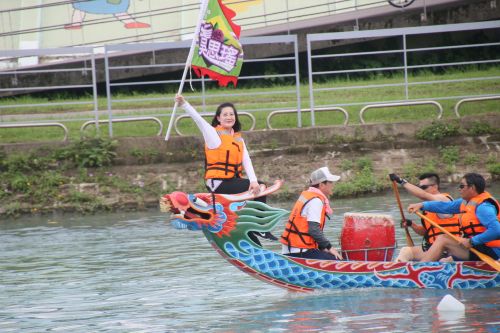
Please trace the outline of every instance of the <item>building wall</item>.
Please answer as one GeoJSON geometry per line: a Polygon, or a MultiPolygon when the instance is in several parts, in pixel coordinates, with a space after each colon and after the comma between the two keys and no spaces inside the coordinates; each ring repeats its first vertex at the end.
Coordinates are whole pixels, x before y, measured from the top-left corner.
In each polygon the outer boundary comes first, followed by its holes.
{"type": "MultiPolygon", "coordinates": [[[[62,68],[70,64],[56,63],[66,60],[71,61],[79,55],[64,58],[60,55],[52,55],[39,58],[35,57],[2,57],[1,50],[56,47],[74,45],[97,45],[128,42],[153,41],[172,41],[191,38],[198,15],[199,0],[131,0],[127,12],[135,20],[149,25],[149,27],[127,29],[121,21],[111,14],[86,14],[81,29],[67,29],[75,10],[73,5],[60,0],[0,0],[0,70],[48,66],[58,66],[62,68]],[[13,35],[8,32],[22,30],[35,31],[13,35]],[[46,31],[37,33],[37,27],[44,27],[46,31]],[[25,8],[22,10],[6,11],[13,8],[25,8]],[[44,4],[43,8],[27,9],[44,4]]],[[[263,36],[281,34],[297,34],[299,38],[299,51],[304,51],[306,47],[305,41],[307,34],[337,31],[363,30],[496,20],[500,19],[500,0],[417,0],[410,6],[404,9],[391,7],[385,0],[266,0],[243,1],[239,0],[226,0],[225,3],[238,13],[234,21],[242,27],[242,36],[263,36]],[[354,10],[354,1],[360,6],[358,10],[354,10]]],[[[146,63],[161,63],[184,62],[186,58],[186,50],[174,51],[168,50],[160,52],[136,54],[134,57],[146,63]]],[[[258,54],[260,58],[290,53],[275,46],[267,47],[245,47],[246,55],[258,54]]],[[[115,64],[127,65],[132,60],[130,55],[116,55],[115,64]]],[[[0,75],[0,88],[12,86],[11,76],[0,75]]],[[[97,80],[101,83],[104,77],[102,60],[97,60],[97,80]]],[[[157,68],[155,73],[144,71],[141,75],[162,74],[176,69],[157,68]]],[[[30,78],[32,84],[47,82],[46,76],[38,74],[35,79],[30,78]]],[[[131,79],[135,74],[124,70],[123,76],[115,79],[131,79]]],[[[17,77],[15,82],[21,84],[22,79],[17,77]]],[[[92,0],[96,1],[120,1],[118,0],[92,0]]],[[[93,52],[100,53],[97,47],[93,52]]],[[[318,48],[330,46],[317,45],[318,48]]]]}
{"type": "Polygon", "coordinates": [[[53,0],[4,0],[0,2],[1,19],[0,34],[27,29],[34,31],[42,28],[42,32],[16,34],[5,37],[0,37],[0,49],[15,49],[22,48],[25,43],[35,43],[41,48],[48,48],[78,45],[100,45],[117,41],[126,42],[131,42],[149,39],[167,41],[179,39],[179,34],[184,22],[188,22],[196,16],[198,10],[197,6],[190,6],[191,10],[180,12],[167,13],[183,6],[183,0],[115,0],[130,3],[125,10],[115,14],[107,13],[114,8],[106,8],[105,3],[111,0],[97,0],[88,2],[87,12],[77,9],[77,5],[86,3],[80,2],[6,12],[5,10],[14,8],[54,4],[58,2],[53,0]],[[132,25],[126,26],[126,23],[135,23],[143,23],[143,28],[136,28],[132,25]],[[99,6],[91,7],[103,3],[105,7],[99,6]],[[173,9],[166,10],[167,6],[173,9]],[[77,28],[81,23],[81,28],[77,28]]]}
{"type": "MultiPolygon", "coordinates": [[[[68,2],[57,0],[1,0],[0,5],[0,50],[35,48],[50,48],[80,45],[97,45],[146,41],[173,41],[190,38],[197,20],[199,8],[199,0],[96,0],[68,2]]],[[[355,4],[361,9],[381,6],[388,7],[386,0],[260,0],[247,1],[235,0],[225,0],[222,2],[238,13],[234,21],[247,30],[328,16],[335,14],[355,11],[355,4]]]]}

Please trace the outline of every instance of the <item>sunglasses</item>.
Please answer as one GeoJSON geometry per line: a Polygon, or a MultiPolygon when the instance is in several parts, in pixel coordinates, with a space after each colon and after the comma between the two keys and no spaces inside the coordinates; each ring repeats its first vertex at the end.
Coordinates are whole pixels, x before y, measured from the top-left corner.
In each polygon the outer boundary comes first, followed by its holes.
{"type": "Polygon", "coordinates": [[[436,185],[434,184],[429,184],[427,185],[419,185],[419,189],[420,188],[423,190],[425,190],[430,187],[436,185]]]}
{"type": "Polygon", "coordinates": [[[469,185],[467,184],[461,184],[457,187],[460,189],[464,189],[465,187],[469,187],[469,185]]]}

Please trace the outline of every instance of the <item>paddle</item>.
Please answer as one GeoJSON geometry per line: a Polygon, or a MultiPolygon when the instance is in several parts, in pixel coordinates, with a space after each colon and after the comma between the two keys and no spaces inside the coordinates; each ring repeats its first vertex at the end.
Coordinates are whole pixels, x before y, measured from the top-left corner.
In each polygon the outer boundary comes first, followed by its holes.
{"type": "MultiPolygon", "coordinates": [[[[396,197],[401,216],[403,221],[406,221],[401,202],[397,185],[396,181],[392,181],[392,185],[394,193],[396,197]]],[[[405,231],[406,241],[408,246],[413,247],[414,243],[412,239],[407,226],[404,227],[405,231]]]]}
{"type": "MultiPolygon", "coordinates": [[[[500,272],[500,263],[494,259],[483,253],[473,248],[468,249],[476,254],[481,260],[489,265],[493,268],[500,272]]],[[[418,212],[415,212],[416,216],[417,215],[431,224],[435,227],[439,229],[453,239],[460,243],[458,237],[452,234],[441,226],[435,222],[424,215],[418,212]]]]}

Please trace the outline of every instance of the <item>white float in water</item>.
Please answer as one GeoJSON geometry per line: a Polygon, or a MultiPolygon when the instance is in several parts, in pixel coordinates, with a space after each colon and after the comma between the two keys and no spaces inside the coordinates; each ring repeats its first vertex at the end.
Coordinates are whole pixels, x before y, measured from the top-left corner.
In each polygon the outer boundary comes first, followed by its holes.
{"type": "Polygon", "coordinates": [[[452,296],[448,294],[443,297],[443,298],[438,305],[437,308],[438,311],[447,311],[460,312],[464,312],[465,310],[465,305],[452,296]]]}

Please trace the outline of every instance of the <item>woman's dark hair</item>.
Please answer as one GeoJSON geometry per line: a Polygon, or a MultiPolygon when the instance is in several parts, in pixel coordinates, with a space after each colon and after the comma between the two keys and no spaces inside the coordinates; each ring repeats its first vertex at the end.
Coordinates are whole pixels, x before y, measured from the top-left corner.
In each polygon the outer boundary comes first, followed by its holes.
{"type": "Polygon", "coordinates": [[[467,185],[471,186],[474,185],[477,193],[480,194],[484,192],[486,185],[486,183],[484,177],[479,174],[475,173],[468,173],[464,175],[463,179],[466,181],[467,185]]]}
{"type": "Polygon", "coordinates": [[[211,124],[214,127],[221,124],[220,123],[217,118],[218,117],[220,116],[222,109],[226,107],[230,107],[234,110],[235,120],[233,127],[234,132],[239,132],[241,129],[241,123],[240,123],[237,111],[235,107],[232,103],[226,102],[227,103],[223,103],[218,106],[214,117],[211,124]]]}

